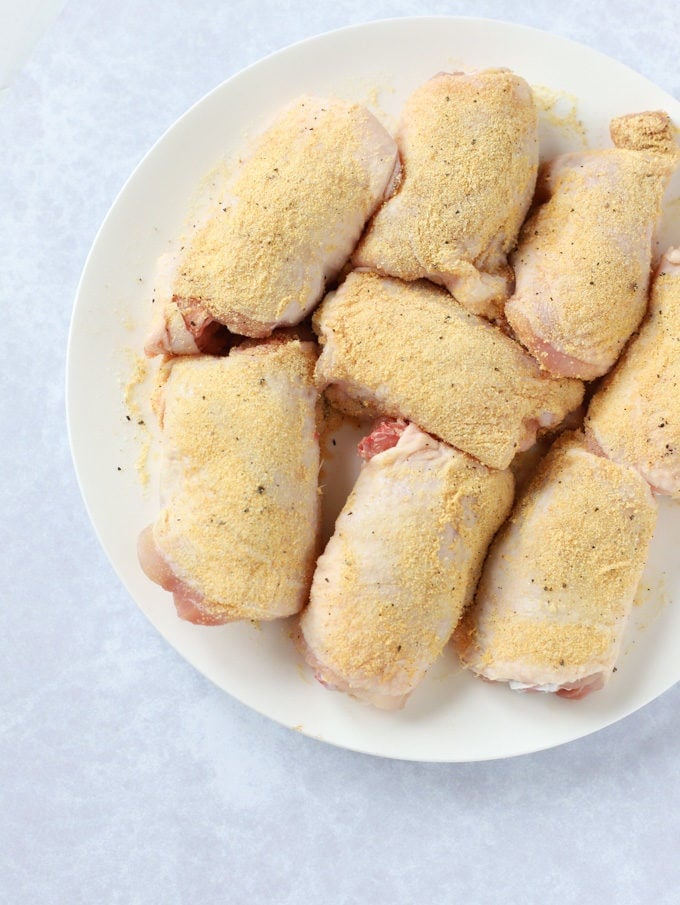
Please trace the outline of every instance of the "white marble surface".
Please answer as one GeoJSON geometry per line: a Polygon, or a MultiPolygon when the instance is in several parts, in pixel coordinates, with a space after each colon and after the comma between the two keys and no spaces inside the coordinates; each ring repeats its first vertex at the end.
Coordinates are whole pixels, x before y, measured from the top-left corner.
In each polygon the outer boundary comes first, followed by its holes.
{"type": "Polygon", "coordinates": [[[3,307],[2,465],[0,472],[1,663],[0,901],[18,905],[192,903],[420,903],[462,901],[477,903],[653,903],[673,905],[679,901],[680,781],[678,765],[680,688],[675,688],[637,714],[593,736],[552,751],[502,762],[445,766],[386,761],[334,749],[281,728],[241,706],[203,679],[162,641],[120,587],[89,526],[73,475],[64,423],[64,359],[71,304],[87,250],[114,195],[147,148],[186,107],[227,76],[274,49],[330,28],[390,15],[445,14],[484,15],[532,24],[587,43],[628,63],[678,97],[678,15],[668,2],[540,3],[532,16],[509,2],[402,2],[338,0],[326,7],[318,2],[133,0],[71,0],[15,79],[0,105],[0,296],[3,307]]]}

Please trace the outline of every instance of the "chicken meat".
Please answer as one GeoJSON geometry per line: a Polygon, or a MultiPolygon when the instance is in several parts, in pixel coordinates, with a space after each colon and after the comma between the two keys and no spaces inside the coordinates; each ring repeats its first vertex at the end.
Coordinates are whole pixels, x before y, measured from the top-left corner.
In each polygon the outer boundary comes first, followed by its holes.
{"type": "Polygon", "coordinates": [[[217,624],[240,619],[267,620],[297,613],[306,601],[314,567],[319,523],[317,397],[313,384],[314,344],[279,338],[232,349],[228,357],[195,356],[172,359],[159,394],[163,442],[161,492],[164,506],[155,523],[142,533],[139,543],[139,560],[148,577],[173,594],[179,617],[200,624],[217,624]]]}
{"type": "Polygon", "coordinates": [[[626,342],[642,320],[646,307],[655,228],[660,214],[665,187],[679,159],[671,121],[664,112],[649,112],[613,119],[610,129],[615,148],[563,155],[550,162],[539,175],[536,199],[541,202],[522,229],[517,251],[511,257],[516,279],[515,292],[505,306],[505,315],[516,336],[546,370],[555,375],[591,380],[606,373],[614,365],[626,342]]]}
{"type": "Polygon", "coordinates": [[[656,522],[656,505],[646,482],[633,470],[588,451],[580,434],[563,434],[542,462],[530,486],[520,495],[511,516],[491,546],[474,601],[457,628],[454,641],[464,665],[486,680],[507,683],[515,690],[554,692],[563,697],[579,698],[603,686],[612,674],[656,522]]]}
{"type": "Polygon", "coordinates": [[[367,221],[389,188],[398,164],[396,143],[377,120],[364,106],[339,100],[304,96],[285,109],[258,141],[250,157],[242,163],[229,188],[228,196],[172,264],[164,263],[169,289],[146,346],[147,354],[186,354],[204,349],[204,337],[211,338],[212,325],[219,323],[234,333],[252,337],[267,337],[276,327],[297,324],[309,313],[350,256],[367,221]]]}
{"type": "Polygon", "coordinates": [[[413,92],[406,102],[397,136],[405,176],[396,192],[374,217],[354,256],[354,265],[407,280],[427,278],[446,287],[460,303],[474,313],[494,317],[507,297],[512,278],[506,257],[514,245],[533,196],[538,164],[537,113],[530,88],[524,80],[505,68],[468,73],[440,73],[413,92]]]}
{"type": "Polygon", "coordinates": [[[637,336],[633,338],[620,361],[590,402],[585,424],[588,437],[598,450],[614,461],[634,467],[650,484],[656,492],[680,499],[680,247],[666,251],[653,283],[649,312],[637,336]]]}
{"type": "Polygon", "coordinates": [[[359,447],[365,461],[354,488],[336,522],[335,530],[316,566],[308,607],[301,616],[300,644],[318,679],[325,685],[388,710],[399,709],[443,649],[473,592],[489,542],[512,506],[513,482],[510,472],[491,470],[409,424],[394,421],[381,424],[359,447]]]}
{"type": "Polygon", "coordinates": [[[447,443],[475,457],[488,467],[507,468],[516,452],[533,444],[538,431],[556,425],[581,402],[584,387],[579,381],[553,378],[542,373],[536,363],[519,345],[487,321],[467,311],[441,289],[425,281],[409,283],[371,273],[354,272],[335,293],[329,294],[314,316],[313,324],[323,348],[316,370],[317,383],[334,406],[354,417],[385,415],[406,418],[447,443]]]}

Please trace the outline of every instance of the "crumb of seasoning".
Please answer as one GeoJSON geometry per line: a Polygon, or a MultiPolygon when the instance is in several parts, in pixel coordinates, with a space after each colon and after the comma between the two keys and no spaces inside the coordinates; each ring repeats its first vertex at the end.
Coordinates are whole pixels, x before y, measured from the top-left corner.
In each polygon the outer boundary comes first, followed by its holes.
{"type": "Polygon", "coordinates": [[[151,438],[148,434],[142,442],[139,454],[135,466],[140,483],[143,487],[147,487],[150,482],[150,475],[148,466],[151,449],[151,438]]]}
{"type": "Polygon", "coordinates": [[[125,407],[125,422],[132,424],[141,429],[131,434],[128,441],[135,444],[138,454],[135,467],[138,478],[142,487],[148,486],[150,482],[148,464],[151,448],[151,439],[145,414],[145,410],[148,406],[149,398],[154,396],[148,391],[148,381],[156,372],[156,368],[144,357],[139,356],[133,349],[126,350],[129,363],[128,378],[123,389],[123,400],[125,407]]]}
{"type": "Polygon", "coordinates": [[[575,138],[583,150],[588,147],[586,132],[583,124],[578,115],[578,100],[575,95],[562,91],[555,90],[542,85],[532,85],[532,91],[537,107],[544,115],[549,125],[559,131],[567,138],[575,138]]]}

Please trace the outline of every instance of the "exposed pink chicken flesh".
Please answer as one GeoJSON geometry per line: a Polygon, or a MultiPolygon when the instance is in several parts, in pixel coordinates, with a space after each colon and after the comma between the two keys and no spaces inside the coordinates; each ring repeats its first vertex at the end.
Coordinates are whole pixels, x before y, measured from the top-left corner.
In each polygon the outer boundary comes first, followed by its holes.
{"type": "Polygon", "coordinates": [[[201,339],[209,325],[217,322],[235,333],[253,337],[267,337],[276,327],[297,324],[312,310],[351,254],[365,224],[390,187],[398,164],[396,144],[375,117],[363,106],[338,100],[304,96],[287,107],[257,142],[251,155],[242,163],[221,206],[198,230],[176,261],[163,263],[169,290],[146,346],[148,353],[190,354],[202,350],[201,339]]]}
{"type": "Polygon", "coordinates": [[[510,473],[490,470],[411,425],[384,422],[361,444],[366,461],[354,488],[335,524],[335,531],[317,565],[307,609],[302,613],[300,644],[319,681],[330,688],[343,691],[383,709],[398,709],[440,654],[472,594],[489,541],[510,510],[514,485],[510,473]]]}
{"type": "Polygon", "coordinates": [[[357,450],[361,458],[368,461],[378,454],[394,447],[409,424],[402,419],[385,418],[375,424],[370,434],[363,438],[358,445],[357,450]]]}
{"type": "Polygon", "coordinates": [[[545,691],[576,699],[604,686],[614,669],[624,630],[647,555],[656,520],[656,506],[646,483],[636,472],[587,451],[579,434],[565,434],[553,445],[527,489],[519,497],[512,514],[492,544],[472,606],[466,612],[453,638],[464,665],[488,681],[505,682],[518,691],[545,691]]]}
{"type": "Polygon", "coordinates": [[[164,506],[156,522],[142,533],[138,546],[140,562],[148,577],[173,594],[179,617],[209,626],[240,619],[272,619],[297,613],[306,601],[314,565],[319,519],[318,469],[319,451],[316,415],[317,395],[312,382],[315,353],[313,344],[285,338],[233,349],[227,358],[196,356],[174,360],[166,369],[161,402],[163,437],[161,492],[164,506]]]}
{"type": "MultiPolygon", "coordinates": [[[[211,354],[222,354],[228,351],[235,338],[227,328],[217,322],[199,302],[180,299],[167,300],[158,310],[145,344],[145,351],[148,356],[171,354],[178,355],[211,354]]],[[[163,294],[161,288],[156,288],[156,293],[161,300],[163,294]]],[[[159,271],[162,266],[171,266],[165,261],[159,264],[159,271]]]]}
{"type": "Polygon", "coordinates": [[[409,283],[372,274],[354,272],[336,292],[328,295],[312,320],[323,348],[316,370],[318,384],[335,406],[354,416],[376,416],[380,414],[407,419],[491,467],[506,468],[517,451],[533,444],[538,430],[555,426],[582,401],[583,387],[579,381],[547,377],[520,346],[487,321],[466,311],[444,291],[424,281],[409,283]]]}
{"type": "Polygon", "coordinates": [[[397,136],[405,177],[395,193],[377,213],[353,257],[354,265],[407,280],[426,278],[445,286],[467,310],[493,318],[507,297],[512,275],[506,256],[513,247],[532,198],[538,165],[537,113],[529,86],[522,78],[503,68],[469,73],[440,73],[413,92],[406,102],[397,136]]]}
{"type": "Polygon", "coordinates": [[[658,493],[680,498],[680,248],[668,250],[663,258],[652,287],[649,313],[637,336],[631,342],[613,372],[591,400],[585,422],[588,435],[602,454],[615,461],[635,468],[658,493]]]}
{"type": "Polygon", "coordinates": [[[562,155],[545,166],[538,178],[537,198],[541,203],[523,226],[518,248],[511,258],[516,280],[515,292],[505,307],[506,318],[520,341],[550,374],[591,380],[609,371],[642,318],[646,309],[654,230],[659,217],[664,189],[679,158],[671,121],[665,113],[653,112],[613,120],[610,128],[616,148],[562,155]]]}

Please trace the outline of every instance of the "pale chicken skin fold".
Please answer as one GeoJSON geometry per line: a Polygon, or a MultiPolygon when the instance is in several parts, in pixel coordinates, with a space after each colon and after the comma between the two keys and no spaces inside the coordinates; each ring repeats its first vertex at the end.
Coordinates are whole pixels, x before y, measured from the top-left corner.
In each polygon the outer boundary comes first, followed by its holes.
{"type": "Polygon", "coordinates": [[[267,337],[276,327],[297,324],[313,309],[324,293],[327,282],[335,278],[351,254],[366,223],[390,185],[399,161],[395,141],[364,106],[339,100],[304,96],[287,107],[261,136],[231,182],[221,207],[201,226],[175,263],[173,276],[165,278],[171,289],[146,345],[148,354],[197,352],[207,327],[216,322],[233,332],[252,337],[267,337]]]}
{"type": "Polygon", "coordinates": [[[466,311],[443,290],[425,281],[408,283],[370,273],[354,272],[337,290],[329,295],[315,313],[313,323],[323,349],[316,368],[316,381],[333,405],[355,417],[384,415],[406,418],[437,437],[480,460],[485,466],[507,468],[516,452],[533,444],[538,430],[558,425],[567,413],[580,405],[584,386],[575,380],[557,380],[543,374],[536,363],[520,346],[487,321],[466,311]]]}
{"type": "Polygon", "coordinates": [[[474,589],[488,544],[511,507],[513,491],[512,474],[488,469],[467,456],[438,441],[411,424],[395,423],[380,426],[359,447],[367,460],[336,523],[335,530],[316,566],[308,608],[302,613],[300,644],[319,681],[328,687],[345,692],[384,710],[399,709],[442,651],[474,589]]]}
{"type": "Polygon", "coordinates": [[[537,113],[530,88],[522,78],[503,68],[470,73],[440,73],[413,92],[406,101],[397,135],[404,175],[397,191],[376,214],[354,255],[354,265],[406,280],[426,278],[445,286],[460,303],[474,313],[495,317],[508,295],[513,277],[506,258],[515,245],[534,192],[538,162],[537,113]]]}
{"type": "Polygon", "coordinates": [[[142,533],[139,544],[140,562],[148,577],[173,593],[179,617],[200,624],[217,624],[242,619],[267,620],[296,614],[306,601],[315,561],[319,520],[317,394],[312,381],[316,355],[313,343],[271,340],[262,344],[233,349],[227,358],[196,356],[173,359],[160,392],[160,410],[163,438],[161,476],[162,510],[153,525],[142,533]]]}
{"type": "Polygon", "coordinates": [[[466,612],[453,638],[464,665],[486,680],[508,683],[514,689],[554,692],[563,697],[579,698],[603,686],[612,674],[656,522],[656,505],[647,484],[635,471],[587,451],[580,436],[565,433],[552,447],[526,491],[519,497],[510,518],[491,545],[472,607],[466,612]]]}
{"type": "Polygon", "coordinates": [[[614,461],[634,467],[649,483],[656,492],[680,499],[680,247],[666,251],[653,283],[648,315],[637,336],[632,339],[620,361],[590,402],[585,422],[587,434],[601,452],[614,461]]]}
{"type": "Polygon", "coordinates": [[[515,335],[549,373],[591,380],[606,373],[614,365],[626,342],[642,320],[646,308],[655,228],[661,212],[664,191],[678,160],[678,148],[673,139],[673,126],[666,113],[650,112],[614,119],[610,127],[615,148],[561,155],[546,165],[538,176],[537,199],[540,203],[523,227],[518,247],[511,258],[516,280],[515,291],[504,310],[515,335]]]}

